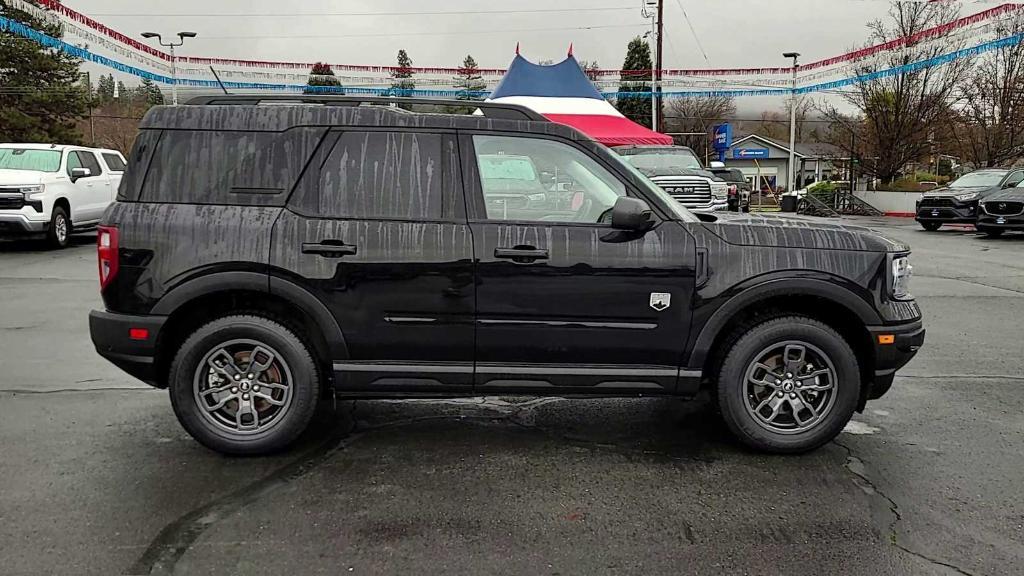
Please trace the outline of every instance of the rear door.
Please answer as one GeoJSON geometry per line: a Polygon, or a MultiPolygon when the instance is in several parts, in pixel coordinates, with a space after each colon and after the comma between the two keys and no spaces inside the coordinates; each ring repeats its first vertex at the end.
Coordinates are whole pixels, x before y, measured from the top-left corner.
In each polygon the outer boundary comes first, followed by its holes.
{"type": "Polygon", "coordinates": [[[102,152],[101,157],[105,166],[109,179],[109,193],[106,202],[108,203],[113,202],[115,198],[126,167],[126,163],[124,159],[120,154],[113,152],[102,152]]]}
{"type": "Polygon", "coordinates": [[[587,393],[674,391],[681,356],[688,334],[695,275],[695,242],[679,222],[664,220],[645,234],[620,232],[610,228],[610,210],[619,196],[640,194],[624,185],[610,168],[573,143],[541,137],[478,134],[462,136],[463,166],[476,256],[477,312],[477,391],[544,391],[564,390],[587,393]],[[567,195],[539,175],[556,173],[570,181],[567,195]]]}
{"type": "Polygon", "coordinates": [[[336,385],[340,390],[386,390],[464,391],[472,388],[474,340],[473,325],[474,302],[472,238],[466,219],[454,134],[393,130],[353,129],[329,134],[275,227],[271,272],[298,284],[325,304],[341,329],[345,349],[334,358],[336,385]]]}

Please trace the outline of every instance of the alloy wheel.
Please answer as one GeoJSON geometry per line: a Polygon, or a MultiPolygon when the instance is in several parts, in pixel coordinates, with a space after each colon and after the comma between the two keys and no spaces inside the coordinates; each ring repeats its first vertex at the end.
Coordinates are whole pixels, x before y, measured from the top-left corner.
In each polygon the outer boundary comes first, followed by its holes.
{"type": "Polygon", "coordinates": [[[787,341],[769,346],[756,355],[746,370],[744,390],[746,409],[758,425],[772,432],[783,434],[795,434],[808,431],[821,423],[836,402],[837,373],[829,357],[818,348],[806,342],[798,341],[787,341]]]}
{"type": "Polygon", "coordinates": [[[233,434],[250,435],[264,432],[276,425],[285,417],[292,403],[293,382],[291,370],[281,354],[267,344],[252,339],[236,339],[217,345],[207,353],[197,367],[193,380],[194,398],[204,419],[219,429],[233,434]]]}

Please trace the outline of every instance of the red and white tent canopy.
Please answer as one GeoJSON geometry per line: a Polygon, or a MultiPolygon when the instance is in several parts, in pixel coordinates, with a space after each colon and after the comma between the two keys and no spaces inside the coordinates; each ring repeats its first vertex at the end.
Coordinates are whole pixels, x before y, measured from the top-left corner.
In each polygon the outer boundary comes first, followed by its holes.
{"type": "Polygon", "coordinates": [[[489,101],[522,105],[539,113],[553,121],[571,126],[608,146],[635,144],[669,145],[673,143],[671,137],[651,130],[633,122],[620,113],[604,99],[571,54],[562,62],[547,66],[531,63],[517,53],[502,80],[490,96],[489,101]]]}

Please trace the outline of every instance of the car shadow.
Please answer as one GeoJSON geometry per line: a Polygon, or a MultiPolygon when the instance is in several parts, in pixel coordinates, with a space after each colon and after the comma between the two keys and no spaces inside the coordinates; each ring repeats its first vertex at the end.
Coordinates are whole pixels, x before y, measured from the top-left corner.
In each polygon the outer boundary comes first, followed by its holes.
{"type": "MultiPolygon", "coordinates": [[[[59,252],[60,249],[51,248],[44,239],[14,239],[12,240],[0,240],[0,252],[21,253],[50,253],[59,252]]],[[[69,244],[64,250],[95,246],[97,239],[96,231],[90,231],[72,235],[69,239],[69,244]]]]}

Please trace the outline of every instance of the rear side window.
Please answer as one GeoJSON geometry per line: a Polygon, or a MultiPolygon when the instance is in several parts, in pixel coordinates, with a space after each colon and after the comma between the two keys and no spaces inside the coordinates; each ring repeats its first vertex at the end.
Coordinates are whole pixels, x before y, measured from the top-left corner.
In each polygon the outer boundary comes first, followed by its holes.
{"type": "Polygon", "coordinates": [[[342,134],[321,170],[319,212],[322,216],[340,218],[370,218],[408,220],[437,220],[442,218],[443,201],[442,164],[442,135],[406,132],[363,132],[349,131],[342,134]]]}
{"type": "Polygon", "coordinates": [[[148,169],[140,199],[146,202],[249,205],[283,205],[287,192],[291,189],[325,130],[320,128],[296,128],[281,132],[165,130],[159,140],[148,169]]]}
{"type": "Polygon", "coordinates": [[[119,155],[110,153],[104,153],[102,155],[105,162],[110,171],[115,172],[122,172],[125,170],[126,164],[119,155]]]}

